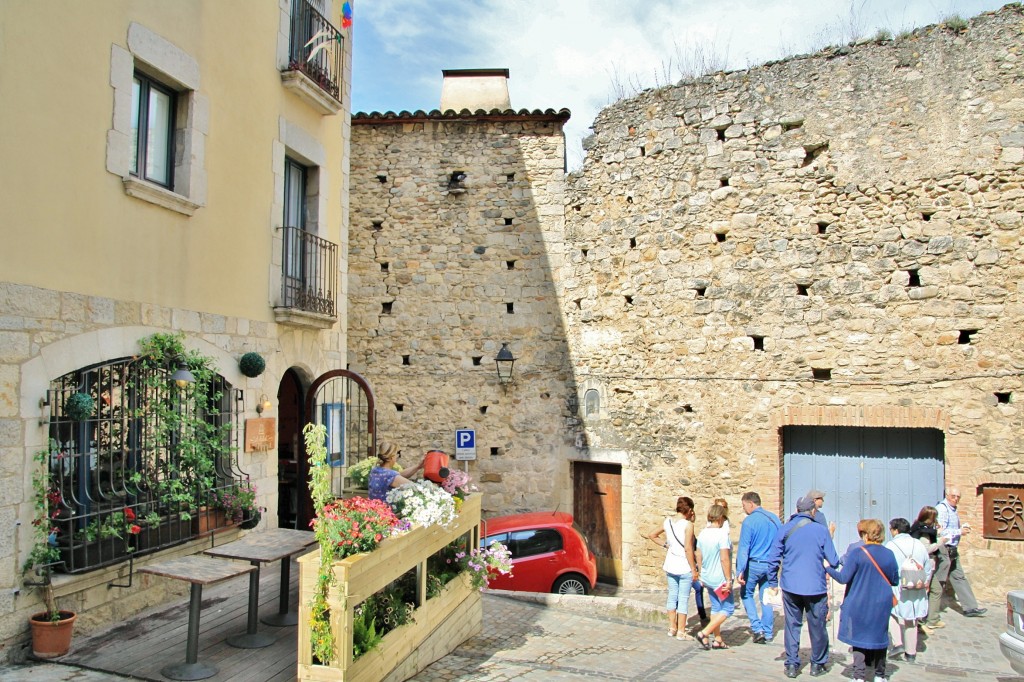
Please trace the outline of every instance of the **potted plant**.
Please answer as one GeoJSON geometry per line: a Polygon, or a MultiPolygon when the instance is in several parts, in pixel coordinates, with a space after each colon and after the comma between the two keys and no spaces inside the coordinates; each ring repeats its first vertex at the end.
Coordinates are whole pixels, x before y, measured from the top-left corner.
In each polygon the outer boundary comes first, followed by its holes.
{"type": "MultiPolygon", "coordinates": [[[[30,616],[29,620],[32,636],[32,653],[39,658],[52,658],[64,655],[69,650],[76,613],[58,608],[51,579],[51,569],[59,560],[59,552],[56,542],[56,530],[51,524],[51,519],[59,515],[59,509],[51,509],[51,503],[55,508],[60,499],[60,490],[51,489],[48,471],[50,455],[49,449],[37,452],[34,458],[36,469],[33,475],[35,517],[32,522],[34,530],[34,544],[24,565],[24,570],[38,577],[24,580],[23,585],[41,588],[45,610],[30,616]]],[[[56,446],[51,441],[51,448],[56,446]]]]}
{"type": "Polygon", "coordinates": [[[248,478],[240,482],[235,483],[225,488],[218,488],[213,491],[213,504],[216,509],[222,510],[228,520],[246,530],[257,527],[264,509],[256,504],[256,487],[248,478]]]}

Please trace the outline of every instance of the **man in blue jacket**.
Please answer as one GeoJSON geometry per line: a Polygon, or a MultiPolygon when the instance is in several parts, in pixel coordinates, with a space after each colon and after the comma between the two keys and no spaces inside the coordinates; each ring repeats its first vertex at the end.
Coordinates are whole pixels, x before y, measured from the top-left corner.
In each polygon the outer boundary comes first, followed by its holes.
{"type": "Polygon", "coordinates": [[[786,652],[785,675],[794,679],[799,673],[799,645],[803,619],[806,613],[811,644],[811,659],[810,674],[813,678],[826,674],[829,657],[829,642],[826,627],[828,604],[824,560],[834,567],[840,562],[827,527],[814,522],[814,515],[817,511],[814,500],[802,496],[797,503],[797,513],[778,531],[768,561],[769,587],[781,586],[785,619],[785,648],[786,652]]]}
{"type": "Polygon", "coordinates": [[[741,498],[742,507],[747,516],[742,523],[737,554],[736,575],[741,588],[741,599],[749,619],[754,643],[765,644],[772,641],[774,634],[774,612],[771,606],[763,603],[764,589],[769,580],[768,559],[778,531],[782,524],[776,515],[762,508],[759,493],[746,491],[741,498]],[[755,589],[758,595],[755,601],[755,589]]]}

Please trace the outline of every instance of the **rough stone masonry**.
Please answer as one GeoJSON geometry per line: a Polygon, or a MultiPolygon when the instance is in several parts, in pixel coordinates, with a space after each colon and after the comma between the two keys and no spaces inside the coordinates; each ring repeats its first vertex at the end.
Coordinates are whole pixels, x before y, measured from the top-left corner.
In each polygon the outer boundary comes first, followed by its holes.
{"type": "MultiPolygon", "coordinates": [[[[931,429],[942,433],[944,479],[962,486],[964,518],[982,530],[980,486],[1024,484],[1024,444],[1018,400],[1022,369],[1021,229],[1024,212],[1024,10],[1016,3],[972,20],[965,29],[938,24],[892,40],[847,46],[655,90],[615,103],[596,117],[584,167],[562,186],[560,125],[548,135],[481,116],[414,122],[353,121],[350,363],[370,379],[378,393],[381,434],[416,448],[447,441],[450,430],[476,424],[483,449],[471,468],[492,513],[545,508],[579,509],[572,482],[579,463],[604,462],[621,466],[618,557],[627,587],[660,585],[662,554],[641,538],[684,493],[696,498],[700,516],[714,497],[725,496],[737,514],[742,491],[758,489],[769,508],[785,513],[784,430],[789,426],[931,429]],[[518,382],[505,393],[488,382],[499,341],[513,341],[518,382]],[[466,195],[445,196],[447,172],[471,168],[466,195]]],[[[983,538],[979,531],[966,541],[965,563],[976,590],[991,598],[1010,588],[1004,561],[1024,555],[1021,543],[983,538]]]]}

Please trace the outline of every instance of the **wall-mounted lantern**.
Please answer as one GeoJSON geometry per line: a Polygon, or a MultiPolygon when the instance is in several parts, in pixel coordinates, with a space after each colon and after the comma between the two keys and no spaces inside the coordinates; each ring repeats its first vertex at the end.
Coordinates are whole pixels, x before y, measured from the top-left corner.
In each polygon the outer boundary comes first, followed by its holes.
{"type": "Polygon", "coordinates": [[[179,388],[183,389],[195,382],[195,378],[188,368],[187,362],[183,360],[178,360],[177,366],[177,370],[171,375],[170,380],[176,384],[179,388]]]}
{"type": "Polygon", "coordinates": [[[258,400],[255,408],[257,413],[261,415],[265,411],[269,410],[272,406],[271,402],[266,394],[261,394],[258,400]]]}
{"type": "Polygon", "coordinates": [[[507,389],[508,384],[512,383],[513,379],[513,367],[516,359],[511,352],[507,342],[503,342],[501,348],[495,357],[495,361],[497,372],[499,382],[507,389]]]}

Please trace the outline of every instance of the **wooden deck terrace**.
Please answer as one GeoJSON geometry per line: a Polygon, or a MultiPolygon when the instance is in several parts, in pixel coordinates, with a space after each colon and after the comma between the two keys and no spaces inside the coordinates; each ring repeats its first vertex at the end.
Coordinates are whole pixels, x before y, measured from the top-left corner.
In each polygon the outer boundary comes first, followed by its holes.
{"type": "MultiPolygon", "coordinates": [[[[215,665],[219,673],[207,679],[213,682],[289,682],[297,679],[297,626],[275,627],[259,623],[259,632],[272,635],[275,641],[268,647],[257,649],[234,648],[226,643],[226,638],[246,632],[249,578],[244,575],[204,588],[202,596],[198,661],[215,665]]],[[[97,632],[90,637],[74,636],[71,652],[55,661],[146,680],[168,682],[160,671],[164,666],[185,662],[189,601],[186,596],[176,601],[141,612],[131,620],[97,632]]],[[[260,618],[278,613],[280,572],[276,563],[263,566],[260,577],[259,612],[260,618]]],[[[290,576],[290,604],[293,611],[298,605],[298,567],[293,557],[290,576]]]]}

